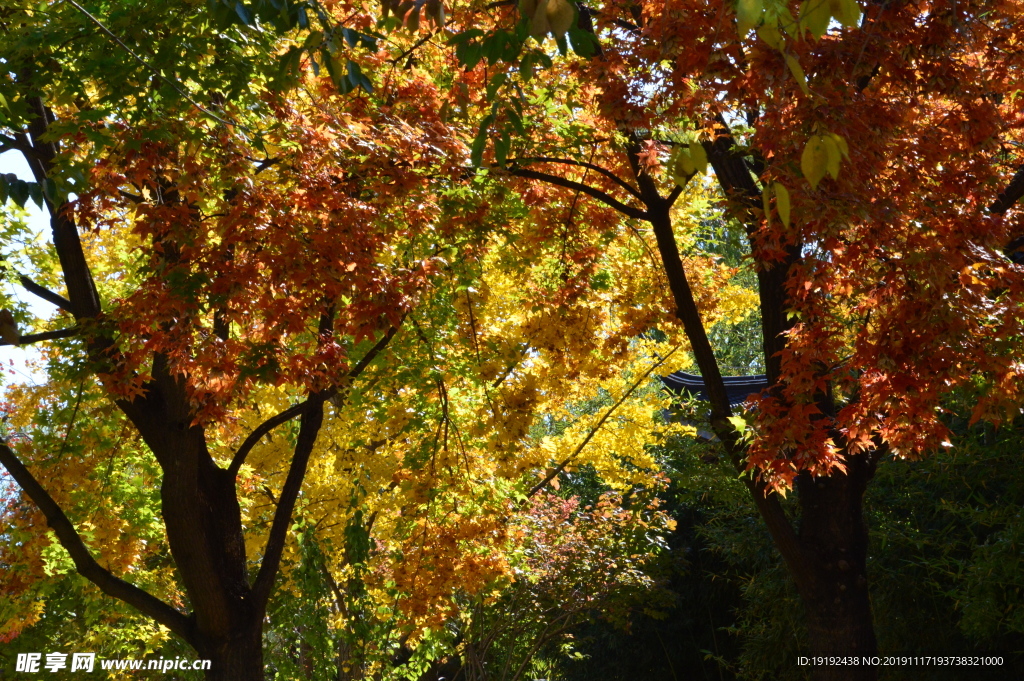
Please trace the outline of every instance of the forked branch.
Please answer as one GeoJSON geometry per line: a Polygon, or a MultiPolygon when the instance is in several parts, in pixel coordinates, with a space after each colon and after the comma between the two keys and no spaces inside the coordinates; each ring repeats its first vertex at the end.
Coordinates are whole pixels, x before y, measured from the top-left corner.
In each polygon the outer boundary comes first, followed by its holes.
{"type": "Polygon", "coordinates": [[[22,489],[43,513],[62,546],[67,550],[75,565],[77,572],[94,584],[105,593],[135,608],[170,630],[191,644],[195,645],[191,621],[187,616],[140,588],[115,576],[97,563],[71,522],[56,502],[22,463],[6,443],[0,440],[0,461],[22,489]]]}
{"type": "MultiPolygon", "coordinates": [[[[237,475],[248,454],[262,438],[278,426],[291,420],[305,413],[311,406],[311,400],[307,399],[269,418],[252,431],[235,452],[227,471],[233,476],[237,475]]],[[[398,326],[392,326],[385,334],[361,359],[347,374],[346,386],[341,387],[336,386],[319,393],[319,400],[325,401],[344,391],[387,346],[398,330],[398,326]]]]}
{"type": "Polygon", "coordinates": [[[554,175],[524,168],[510,168],[509,172],[513,175],[542,181],[551,184],[584,193],[602,202],[629,217],[644,220],[648,219],[647,213],[639,209],[625,204],[612,197],[605,192],[587,185],[554,175]]]}

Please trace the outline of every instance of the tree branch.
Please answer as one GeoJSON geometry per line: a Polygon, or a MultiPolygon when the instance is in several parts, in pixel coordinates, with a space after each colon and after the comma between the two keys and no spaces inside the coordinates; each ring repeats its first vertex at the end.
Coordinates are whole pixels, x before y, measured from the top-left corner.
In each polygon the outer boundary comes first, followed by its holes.
{"type": "Polygon", "coordinates": [[[615,199],[606,193],[595,188],[557,176],[524,168],[512,168],[507,171],[513,175],[538,180],[584,193],[602,202],[629,217],[644,220],[649,219],[647,213],[639,209],[627,205],[615,199]]]}
{"type": "Polygon", "coordinates": [[[169,629],[191,645],[195,646],[191,619],[164,602],[138,587],[115,576],[97,563],[71,522],[59,506],[21,462],[7,444],[0,440],[0,461],[22,489],[43,513],[62,546],[68,551],[75,565],[77,572],[94,584],[105,593],[133,607],[169,629]]]}
{"type": "MultiPolygon", "coordinates": [[[[235,453],[227,470],[232,476],[236,476],[251,449],[267,434],[280,425],[304,413],[312,405],[308,399],[271,417],[258,426],[243,442],[235,453]]],[[[349,386],[389,343],[399,328],[394,325],[363,357],[347,374],[347,382],[349,386]]],[[[340,393],[337,386],[320,393],[323,402],[340,393]]]]}
{"type": "Polygon", "coordinates": [[[549,483],[585,448],[611,415],[655,370],[666,362],[681,346],[675,346],[665,357],[661,358],[645,371],[602,416],[583,440],[566,459],[561,462],[525,495],[527,499],[532,497],[549,483]]]}
{"type": "Polygon", "coordinates": [[[748,207],[757,207],[761,193],[751,174],[750,168],[743,157],[735,152],[735,143],[729,127],[721,114],[716,114],[716,138],[703,144],[720,186],[725,194],[731,198],[739,198],[748,207]]]}
{"type": "Polygon", "coordinates": [[[582,167],[595,171],[611,180],[624,189],[636,198],[642,198],[640,192],[630,184],[602,166],[588,162],[579,161],[571,159],[563,159],[548,157],[525,157],[507,161],[507,165],[512,165],[520,163],[531,163],[535,162],[546,163],[552,163],[582,167]]]}
{"type": "Polygon", "coordinates": [[[80,330],[77,326],[69,328],[20,336],[18,343],[11,343],[0,340],[0,346],[11,345],[22,346],[44,341],[71,337],[78,334],[80,330]]]}
{"type": "Polygon", "coordinates": [[[36,156],[35,151],[23,136],[19,139],[0,134],[0,153],[15,150],[27,155],[36,156]]]}
{"type": "Polygon", "coordinates": [[[998,214],[1002,214],[1009,210],[1021,197],[1024,197],[1024,164],[1018,168],[1018,169],[1006,188],[989,207],[990,212],[998,214]]]}
{"type": "Polygon", "coordinates": [[[19,282],[26,290],[68,312],[72,312],[72,305],[70,301],[58,294],[37,283],[25,275],[19,273],[19,282]]]}
{"type": "Polygon", "coordinates": [[[251,432],[236,451],[227,470],[232,476],[236,476],[251,449],[266,435],[278,426],[304,413],[309,404],[307,399],[267,419],[251,432]]]}
{"type": "MultiPolygon", "coordinates": [[[[63,205],[55,205],[49,198],[45,202],[49,211],[54,246],[64,275],[71,311],[77,319],[96,317],[101,311],[100,299],[92,278],[76,226],[63,205]]],[[[45,142],[41,140],[54,120],[52,113],[45,105],[40,97],[33,97],[28,102],[35,115],[29,124],[29,136],[20,135],[30,141],[34,154],[24,154],[36,181],[41,183],[46,180],[59,149],[55,141],[45,142]]]]}
{"type": "Polygon", "coordinates": [[[279,566],[295,504],[304,479],[310,457],[323,422],[324,395],[319,393],[313,393],[306,400],[300,423],[300,429],[286,480],[281,491],[260,568],[253,586],[253,595],[256,611],[262,613],[266,606],[279,566]]]}

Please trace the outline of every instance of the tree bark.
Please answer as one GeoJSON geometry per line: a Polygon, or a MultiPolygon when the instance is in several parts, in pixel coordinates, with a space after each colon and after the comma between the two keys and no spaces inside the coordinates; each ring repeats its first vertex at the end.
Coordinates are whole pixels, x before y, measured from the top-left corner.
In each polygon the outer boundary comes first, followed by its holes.
{"type": "Polygon", "coordinates": [[[255,619],[246,626],[237,628],[230,637],[222,640],[198,641],[197,649],[202,658],[211,660],[211,667],[205,674],[207,681],[262,681],[264,677],[264,670],[262,650],[262,619],[255,619]]]}
{"type": "MultiPolygon", "coordinates": [[[[816,478],[804,472],[796,480],[801,512],[798,536],[804,560],[808,563],[812,577],[811,582],[797,585],[804,608],[811,656],[856,656],[862,658],[878,655],[870,602],[866,567],[868,547],[868,532],[863,517],[863,495],[874,472],[875,460],[862,454],[846,457],[847,472],[816,478]]],[[[862,665],[814,666],[815,681],[872,681],[877,678],[876,666],[862,665]]]]}
{"type": "Polygon", "coordinates": [[[162,469],[161,504],[170,550],[192,609],[194,632],[192,643],[200,657],[213,661],[206,678],[221,680],[247,679],[262,681],[262,632],[263,606],[253,595],[247,572],[247,562],[241,516],[233,474],[217,465],[210,454],[202,426],[194,425],[182,377],[171,376],[162,357],[157,356],[153,369],[153,380],[145,396],[121,405],[155,455],[162,469]]]}

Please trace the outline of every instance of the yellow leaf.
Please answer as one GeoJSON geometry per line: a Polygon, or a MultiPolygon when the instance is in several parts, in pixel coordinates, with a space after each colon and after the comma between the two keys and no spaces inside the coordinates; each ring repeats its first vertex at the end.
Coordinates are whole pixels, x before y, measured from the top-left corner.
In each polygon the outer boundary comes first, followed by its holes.
{"type": "Polygon", "coordinates": [[[706,173],[707,169],[708,161],[706,153],[702,145],[697,141],[692,141],[689,146],[689,155],[697,172],[706,173]]]}
{"type": "Polygon", "coordinates": [[[814,190],[827,173],[828,160],[828,153],[823,136],[815,135],[808,140],[801,157],[801,171],[814,190]]]}
{"type": "Polygon", "coordinates": [[[827,156],[826,169],[829,175],[834,179],[838,178],[841,153],[837,144],[830,134],[822,137],[823,142],[826,150],[827,156]]]}
{"type": "Polygon", "coordinates": [[[548,0],[546,10],[547,19],[550,29],[555,36],[560,36],[565,35],[572,26],[576,17],[576,11],[572,4],[565,0],[548,0]]]}
{"type": "Polygon", "coordinates": [[[848,161],[850,160],[848,144],[842,136],[834,133],[829,133],[829,137],[833,139],[843,157],[848,161]]]}
{"type": "Polygon", "coordinates": [[[802,91],[805,95],[809,96],[810,92],[805,74],[799,62],[795,56],[787,53],[786,58],[786,62],[791,73],[797,81],[802,91]]]}
{"type": "Polygon", "coordinates": [[[781,220],[787,229],[790,225],[790,196],[787,188],[779,182],[774,182],[773,187],[776,197],[776,206],[781,220]]]}
{"type": "Polygon", "coordinates": [[[532,18],[530,26],[530,32],[531,36],[539,40],[543,40],[550,30],[550,25],[548,20],[547,9],[548,0],[539,0],[532,18]]]}
{"type": "Polygon", "coordinates": [[[689,147],[679,147],[677,150],[674,170],[677,175],[688,177],[692,175],[696,172],[696,167],[690,153],[689,147]]]}

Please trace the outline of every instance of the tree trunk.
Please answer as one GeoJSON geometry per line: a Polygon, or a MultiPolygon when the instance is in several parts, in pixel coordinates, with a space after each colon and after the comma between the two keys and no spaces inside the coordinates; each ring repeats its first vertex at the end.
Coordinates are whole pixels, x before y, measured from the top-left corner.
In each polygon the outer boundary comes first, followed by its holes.
{"type": "MultiPolygon", "coordinates": [[[[858,657],[860,662],[877,654],[866,569],[868,535],[863,516],[863,496],[874,471],[874,462],[864,454],[846,458],[847,472],[816,478],[804,473],[799,476],[796,483],[801,509],[801,518],[798,536],[803,560],[808,562],[812,580],[798,585],[805,612],[811,656],[858,657]]],[[[877,678],[877,669],[871,665],[814,665],[815,681],[872,681],[877,678]]]]}
{"type": "Polygon", "coordinates": [[[193,418],[181,379],[168,374],[162,358],[158,357],[154,364],[154,387],[146,395],[123,407],[153,451],[162,468],[161,505],[169,546],[191,608],[192,631],[189,640],[200,658],[212,660],[206,678],[221,681],[260,681],[264,678],[262,654],[262,626],[265,601],[258,603],[249,580],[241,513],[232,473],[219,467],[210,455],[203,427],[189,423],[193,418]]]}
{"type": "Polygon", "coordinates": [[[262,621],[254,620],[243,630],[234,632],[231,638],[219,641],[199,641],[199,653],[211,661],[211,668],[207,671],[205,676],[208,681],[263,681],[264,671],[262,649],[262,621]]]}

